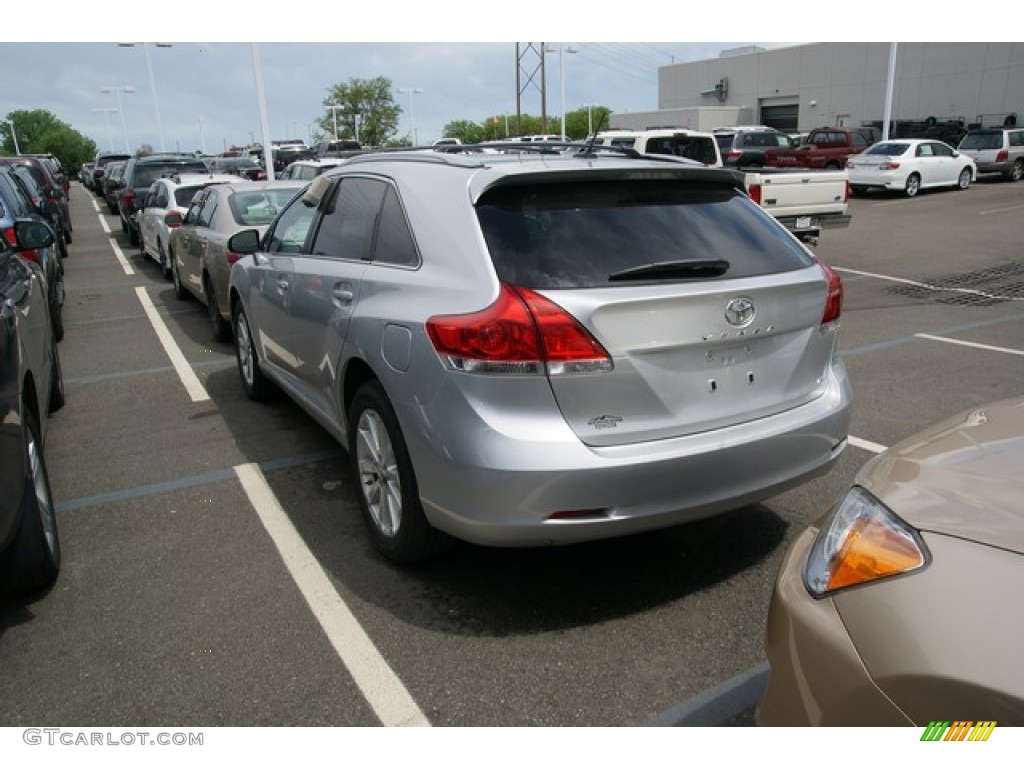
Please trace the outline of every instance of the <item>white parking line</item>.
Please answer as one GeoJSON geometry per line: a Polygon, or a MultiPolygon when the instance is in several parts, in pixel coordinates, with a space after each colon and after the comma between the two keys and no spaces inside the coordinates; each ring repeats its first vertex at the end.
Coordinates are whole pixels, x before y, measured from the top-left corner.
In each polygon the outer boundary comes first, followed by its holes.
{"type": "Polygon", "coordinates": [[[289,572],[335,650],[347,668],[369,704],[384,726],[430,726],[429,722],[407,690],[381,655],[333,586],[317,560],[308,548],[280,505],[257,464],[251,463],[233,467],[252,505],[275,545],[289,572]]]}
{"type": "Polygon", "coordinates": [[[934,291],[966,294],[1001,301],[1024,301],[1024,297],[1014,296],[1006,296],[973,289],[940,286],[913,280],[852,269],[833,266],[834,271],[845,273],[913,286],[934,291]]]}
{"type": "Polygon", "coordinates": [[[122,267],[126,275],[134,275],[135,273],[134,269],[132,268],[119,246],[118,243],[111,239],[110,243],[115,255],[122,267]]]}
{"type": "Polygon", "coordinates": [[[209,395],[199,380],[194,371],[175,342],[169,330],[163,321],[144,287],[140,286],[135,289],[142,306],[175,370],[181,379],[193,402],[205,401],[210,399],[209,395]]]}
{"type": "Polygon", "coordinates": [[[883,452],[888,449],[886,446],[852,436],[848,436],[848,443],[852,446],[878,454],[883,452]]]}
{"type": "Polygon", "coordinates": [[[1024,205],[1019,205],[1005,208],[985,210],[983,211],[979,211],[978,215],[984,216],[986,215],[1002,213],[1015,211],[1024,209],[1024,205]]]}
{"type": "Polygon", "coordinates": [[[1000,347],[937,336],[923,333],[916,333],[914,337],[940,342],[1001,353],[1020,356],[1024,356],[1024,350],[1020,350],[1000,347]]]}
{"type": "MultiPolygon", "coordinates": [[[[112,239],[109,242],[116,257],[126,275],[134,275],[135,271],[133,269],[116,241],[112,239]]],[[[97,203],[94,199],[92,202],[98,216],[99,223],[105,234],[110,235],[111,231],[104,215],[100,211],[97,203]]]]}

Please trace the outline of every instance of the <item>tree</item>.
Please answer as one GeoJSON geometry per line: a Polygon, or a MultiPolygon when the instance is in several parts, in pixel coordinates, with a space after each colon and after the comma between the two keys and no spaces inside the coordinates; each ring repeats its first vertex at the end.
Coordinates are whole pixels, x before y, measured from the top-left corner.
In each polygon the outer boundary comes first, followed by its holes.
{"type": "Polygon", "coordinates": [[[363,144],[371,146],[383,146],[396,134],[401,108],[393,101],[391,81],[385,77],[377,77],[369,80],[350,78],[347,83],[339,83],[329,87],[323,103],[325,114],[316,122],[328,136],[334,136],[334,119],[337,112],[338,137],[358,138],[363,144]],[[330,104],[339,107],[335,110],[329,109],[330,104]]]}
{"type": "Polygon", "coordinates": [[[0,130],[3,134],[3,149],[6,154],[12,155],[16,154],[14,136],[16,131],[17,141],[17,149],[22,154],[40,154],[47,153],[56,155],[64,167],[71,172],[95,157],[97,150],[95,142],[87,138],[47,110],[16,110],[7,114],[4,123],[0,124],[0,130]],[[14,123],[14,132],[12,132],[10,123],[14,123]]]}
{"type": "Polygon", "coordinates": [[[579,140],[587,137],[591,131],[598,132],[609,129],[611,111],[608,107],[594,105],[575,110],[566,114],[566,133],[568,138],[579,140]]]}
{"type": "Polygon", "coordinates": [[[496,138],[503,138],[503,134],[499,135],[494,135],[490,125],[478,124],[468,120],[458,120],[446,124],[443,129],[443,137],[458,138],[464,144],[473,144],[496,138]]]}

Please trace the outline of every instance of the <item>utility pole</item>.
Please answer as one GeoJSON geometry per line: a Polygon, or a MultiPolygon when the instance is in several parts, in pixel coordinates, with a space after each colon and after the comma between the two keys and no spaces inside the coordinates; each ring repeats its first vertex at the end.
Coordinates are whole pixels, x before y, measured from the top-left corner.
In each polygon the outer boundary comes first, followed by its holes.
{"type": "Polygon", "coordinates": [[[515,131],[516,135],[522,135],[522,100],[524,92],[531,86],[539,91],[541,100],[541,113],[542,133],[547,133],[547,110],[544,44],[526,43],[516,43],[516,122],[515,131]]]}

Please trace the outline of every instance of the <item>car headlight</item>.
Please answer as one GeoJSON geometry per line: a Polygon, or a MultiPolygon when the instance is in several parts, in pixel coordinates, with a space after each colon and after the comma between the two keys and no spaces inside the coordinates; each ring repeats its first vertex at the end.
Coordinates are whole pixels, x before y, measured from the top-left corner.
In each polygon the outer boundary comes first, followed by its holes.
{"type": "Polygon", "coordinates": [[[919,533],[885,507],[879,500],[859,486],[853,486],[826,519],[811,548],[804,572],[804,585],[813,596],[821,597],[844,588],[914,571],[925,566],[930,559],[930,555],[919,533]]]}

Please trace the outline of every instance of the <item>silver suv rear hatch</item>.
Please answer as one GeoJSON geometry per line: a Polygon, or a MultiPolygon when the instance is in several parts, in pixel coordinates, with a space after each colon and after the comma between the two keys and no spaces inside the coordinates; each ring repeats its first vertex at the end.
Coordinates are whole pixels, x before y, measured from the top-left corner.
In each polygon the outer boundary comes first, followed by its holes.
{"type": "Polygon", "coordinates": [[[807,403],[824,393],[836,343],[838,287],[807,250],[740,191],[711,172],[704,181],[698,174],[682,178],[575,179],[570,183],[517,182],[492,188],[478,200],[478,217],[500,281],[532,290],[565,310],[601,344],[612,359],[611,371],[547,373],[551,387],[564,418],[583,442],[593,446],[613,446],[688,435],[750,422],[807,403]],[[831,290],[833,316],[825,316],[831,290]]]}

